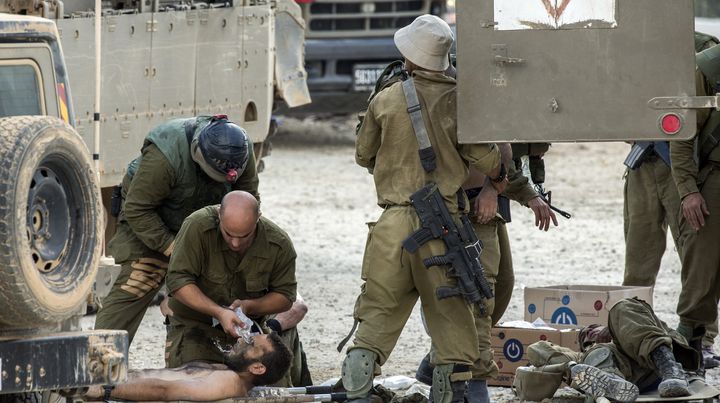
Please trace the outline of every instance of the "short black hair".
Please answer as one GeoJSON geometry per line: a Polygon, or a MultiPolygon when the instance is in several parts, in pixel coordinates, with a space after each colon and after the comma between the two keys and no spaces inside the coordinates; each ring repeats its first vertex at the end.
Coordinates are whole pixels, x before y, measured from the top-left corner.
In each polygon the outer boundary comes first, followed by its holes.
{"type": "Polygon", "coordinates": [[[273,332],[268,335],[272,347],[272,351],[267,352],[257,360],[259,362],[265,366],[266,370],[262,375],[255,375],[252,381],[253,385],[269,385],[277,382],[288,372],[293,358],[293,354],[289,349],[282,341],[277,333],[273,332]]]}

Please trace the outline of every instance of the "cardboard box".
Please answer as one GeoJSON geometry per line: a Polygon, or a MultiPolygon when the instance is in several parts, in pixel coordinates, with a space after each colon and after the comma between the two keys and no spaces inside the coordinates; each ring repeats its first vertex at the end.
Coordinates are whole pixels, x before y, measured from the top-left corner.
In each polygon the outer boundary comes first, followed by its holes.
{"type": "Polygon", "coordinates": [[[510,327],[504,327],[500,325],[491,329],[491,344],[495,361],[499,369],[499,375],[495,378],[488,380],[488,385],[499,386],[511,386],[514,379],[516,367],[528,365],[527,350],[530,344],[543,340],[579,351],[579,345],[578,340],[579,328],[555,329],[542,328],[538,329],[510,327]]]}
{"type": "Polygon", "coordinates": [[[550,324],[584,326],[595,324],[607,325],[609,309],[616,303],[624,298],[637,297],[647,302],[652,306],[652,287],[581,285],[557,285],[537,288],[526,287],[524,291],[524,317],[525,321],[531,322],[539,318],[550,324]]]}

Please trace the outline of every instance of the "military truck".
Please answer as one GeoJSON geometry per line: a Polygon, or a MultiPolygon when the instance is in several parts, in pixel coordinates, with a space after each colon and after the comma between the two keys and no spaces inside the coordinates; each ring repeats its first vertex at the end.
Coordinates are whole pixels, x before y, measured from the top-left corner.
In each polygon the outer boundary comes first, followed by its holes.
{"type": "Polygon", "coordinates": [[[274,131],[270,116],[277,98],[292,106],[309,102],[302,61],[304,24],[298,6],[291,0],[241,0],[237,2],[131,1],[105,1],[95,10],[89,0],[0,0],[0,151],[3,163],[0,167],[0,312],[0,400],[38,400],[40,392],[77,398],[88,385],[117,383],[126,377],[128,343],[125,331],[82,331],[78,322],[99,268],[106,221],[103,206],[109,206],[111,189],[120,182],[128,163],[139,154],[143,138],[150,128],[167,119],[205,114],[226,114],[248,131],[259,158],[268,153],[268,138],[274,131]]]}
{"type": "Polygon", "coordinates": [[[282,111],[291,115],[307,115],[313,113],[335,114],[354,113],[366,107],[369,94],[385,66],[401,57],[393,41],[393,34],[397,29],[409,24],[419,15],[430,14],[445,16],[447,11],[447,0],[377,0],[369,1],[347,0],[296,0],[302,8],[302,14],[306,24],[306,46],[305,65],[308,75],[308,85],[313,102],[307,106],[282,111]]]}

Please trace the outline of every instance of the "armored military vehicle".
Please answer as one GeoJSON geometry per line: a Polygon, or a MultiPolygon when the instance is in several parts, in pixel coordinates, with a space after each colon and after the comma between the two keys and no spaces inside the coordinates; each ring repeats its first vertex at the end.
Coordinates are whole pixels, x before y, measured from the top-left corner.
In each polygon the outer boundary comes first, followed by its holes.
{"type": "Polygon", "coordinates": [[[302,14],[306,24],[306,45],[305,66],[308,73],[308,85],[313,102],[306,106],[285,111],[295,115],[306,115],[312,113],[354,113],[366,106],[368,97],[379,75],[387,64],[402,57],[393,42],[393,34],[397,29],[409,24],[419,15],[430,14],[446,17],[448,0],[379,0],[369,1],[347,0],[296,0],[302,8],[302,14]]]}
{"type": "Polygon", "coordinates": [[[309,101],[302,62],[304,25],[297,5],[291,0],[240,0],[236,2],[118,1],[91,2],[80,0],[0,0],[0,151],[3,163],[0,167],[0,393],[0,400],[37,400],[40,392],[77,396],[90,384],[111,384],[123,380],[127,371],[127,334],[122,331],[81,331],[78,317],[84,312],[87,295],[93,286],[102,252],[105,224],[103,204],[109,205],[111,189],[120,182],[128,163],[139,154],[143,138],[150,128],[167,119],[205,114],[225,114],[247,129],[259,157],[267,153],[269,135],[275,130],[270,117],[276,98],[296,107],[309,101]]]}

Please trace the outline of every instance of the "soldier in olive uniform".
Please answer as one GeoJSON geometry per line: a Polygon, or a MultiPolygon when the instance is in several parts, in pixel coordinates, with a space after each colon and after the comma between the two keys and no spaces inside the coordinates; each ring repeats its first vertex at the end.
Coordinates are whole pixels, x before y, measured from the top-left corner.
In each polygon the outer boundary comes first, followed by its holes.
{"type": "Polygon", "coordinates": [[[471,378],[470,368],[478,358],[478,336],[475,330],[472,309],[462,297],[454,297],[440,300],[434,295],[437,286],[453,286],[457,283],[440,267],[424,268],[423,258],[445,254],[446,248],[441,240],[435,239],[423,244],[415,254],[403,249],[402,242],[420,227],[420,219],[410,203],[410,195],[430,182],[435,182],[449,210],[455,217],[459,213],[457,192],[467,177],[469,164],[493,178],[492,185],[503,191],[505,182],[500,165],[500,156],[496,146],[478,144],[466,145],[458,143],[456,131],[456,81],[442,73],[448,66],[448,53],[453,41],[449,25],[436,16],[423,15],[395,33],[395,43],[405,59],[405,66],[416,89],[429,142],[436,158],[436,167],[428,171],[421,158],[402,83],[396,83],[384,89],[373,98],[359,130],[356,146],[356,162],[373,173],[379,205],[385,209],[377,223],[371,225],[362,266],[363,287],[356,303],[355,317],[360,322],[353,346],[349,349],[342,368],[342,382],[350,400],[368,401],[373,377],[389,356],[417,300],[421,299],[423,311],[436,352],[432,392],[435,402],[462,401],[465,388],[465,381],[471,378]]]}
{"type": "MultiPolygon", "coordinates": [[[[270,220],[261,216],[258,202],[249,192],[233,191],[224,197],[220,206],[208,206],[190,215],[183,224],[176,238],[177,248],[171,257],[167,278],[167,287],[170,292],[169,305],[174,314],[169,319],[166,349],[166,363],[168,367],[176,367],[194,361],[223,362],[223,355],[218,346],[233,345],[238,337],[236,326],[245,327],[233,310],[239,307],[249,317],[262,325],[268,315],[288,311],[296,299],[295,254],[292,242],[286,233],[270,220]],[[219,322],[220,327],[213,327],[213,318],[219,322]]],[[[283,333],[294,332],[295,338],[297,334],[294,327],[283,333]]],[[[291,386],[289,380],[283,385],[291,386]]]]}
{"type": "MultiPolygon", "coordinates": [[[[498,211],[499,196],[487,176],[470,167],[470,176],[463,186],[472,206],[470,215],[476,235],[484,243],[480,259],[485,271],[485,275],[496,297],[486,302],[486,314],[482,315],[476,310],[475,324],[479,335],[489,334],[491,329],[502,316],[512,294],[514,279],[510,247],[505,218],[498,211]],[[502,294],[502,305],[499,310],[497,304],[502,294]]],[[[547,231],[551,222],[557,226],[557,219],[547,203],[542,199],[529,183],[528,179],[515,166],[511,161],[512,152],[509,144],[501,144],[499,147],[503,156],[503,162],[508,164],[508,184],[503,195],[531,208],[535,215],[538,228],[547,231]]],[[[478,403],[489,402],[486,384],[487,379],[496,377],[498,370],[494,361],[489,338],[479,337],[480,358],[471,369],[473,377],[468,383],[465,400],[470,403],[478,403]]],[[[415,378],[427,384],[432,383],[432,361],[433,350],[423,359],[415,378]]]]}
{"type": "MultiPolygon", "coordinates": [[[[720,237],[720,149],[717,145],[720,138],[720,112],[701,109],[697,111],[698,121],[698,133],[694,140],[671,142],[672,173],[681,198],[680,245],[683,251],[681,280],[682,286],[677,310],[680,320],[678,331],[685,336],[696,349],[701,350],[701,339],[707,327],[717,322],[718,302],[720,295],[720,249],[717,244],[720,237]]],[[[697,54],[697,95],[715,95],[720,88],[720,49],[715,38],[707,42],[707,49],[697,54]]]]}
{"type": "Polygon", "coordinates": [[[168,260],[174,250],[175,236],[185,218],[198,208],[218,203],[227,192],[233,189],[247,190],[257,197],[258,179],[252,145],[244,129],[227,120],[225,115],[170,120],[151,130],[144,142],[141,156],[131,163],[122,184],[122,205],[117,232],[108,245],[108,251],[123,268],[109,294],[102,302],[95,324],[97,329],[120,329],[128,331],[131,342],[149,305],[163,283],[168,265],[168,260]]]}
{"type": "Polygon", "coordinates": [[[646,302],[635,298],[628,298],[618,302],[609,310],[608,327],[593,325],[591,331],[581,331],[582,353],[546,342],[533,343],[528,349],[529,363],[535,367],[518,371],[514,385],[523,396],[526,390],[542,390],[545,395],[534,394],[533,401],[551,397],[568,369],[570,373],[566,380],[574,387],[593,397],[605,397],[617,401],[634,401],[640,392],[657,390],[662,397],[690,396],[687,371],[694,371],[699,367],[701,359],[699,353],[691,348],[684,337],[661,321],[646,302]],[[557,377],[553,387],[548,387],[553,377],[557,377]]]}
{"type": "Polygon", "coordinates": [[[623,286],[654,286],[666,246],[667,230],[669,226],[679,255],[681,256],[681,250],[677,246],[677,240],[679,235],[678,218],[680,199],[668,165],[659,155],[656,149],[660,147],[667,149],[668,145],[657,142],[657,146],[650,146],[639,166],[627,169],[625,175],[624,198],[624,229],[626,246],[624,279],[623,286]]]}

